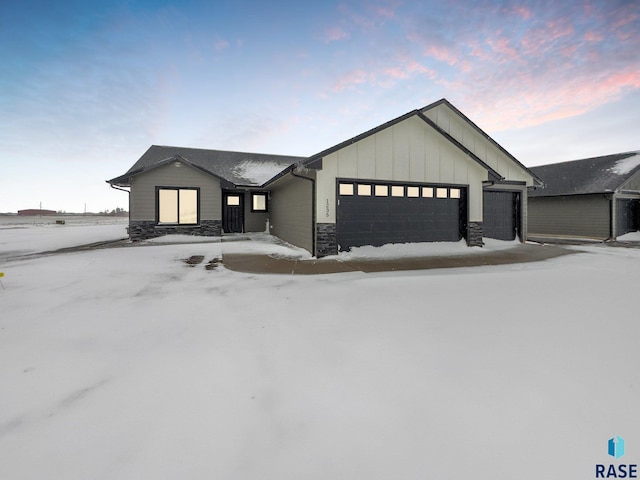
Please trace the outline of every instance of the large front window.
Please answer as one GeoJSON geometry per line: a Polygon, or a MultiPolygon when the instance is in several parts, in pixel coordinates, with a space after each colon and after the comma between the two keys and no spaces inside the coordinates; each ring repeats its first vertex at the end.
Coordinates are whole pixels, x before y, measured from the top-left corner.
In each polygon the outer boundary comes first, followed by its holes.
{"type": "Polygon", "coordinates": [[[171,188],[163,187],[158,189],[158,222],[161,224],[198,224],[198,200],[199,190],[194,188],[171,188]]]}

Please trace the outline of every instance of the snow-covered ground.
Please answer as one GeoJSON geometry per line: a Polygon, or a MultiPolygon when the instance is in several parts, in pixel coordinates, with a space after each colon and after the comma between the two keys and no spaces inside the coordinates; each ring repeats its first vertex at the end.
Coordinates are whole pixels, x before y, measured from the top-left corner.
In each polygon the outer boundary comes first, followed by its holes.
{"type": "MultiPolygon", "coordinates": [[[[487,267],[366,274],[358,272],[316,276],[256,275],[231,272],[222,266],[206,271],[205,265],[224,251],[246,248],[294,256],[302,253],[264,238],[248,242],[164,243],[7,260],[6,252],[44,250],[97,241],[94,226],[74,227],[65,241],[59,228],[0,229],[0,269],[5,290],[0,289],[0,479],[9,479],[433,479],[595,479],[595,463],[640,463],[640,366],[638,292],[640,281],[640,248],[576,247],[581,253],[538,263],[487,267]],[[607,440],[616,434],[626,439],[626,455],[617,461],[607,455],[607,440]],[[182,260],[204,254],[204,262],[191,268],[182,260]]],[[[119,225],[102,227],[103,240],[122,237],[119,225]]]]}

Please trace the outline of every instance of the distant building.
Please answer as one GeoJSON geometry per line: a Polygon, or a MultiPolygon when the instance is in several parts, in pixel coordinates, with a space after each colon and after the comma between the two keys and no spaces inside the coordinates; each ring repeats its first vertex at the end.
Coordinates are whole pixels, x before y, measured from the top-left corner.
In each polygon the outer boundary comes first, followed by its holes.
{"type": "Polygon", "coordinates": [[[27,216],[48,215],[56,215],[57,213],[58,212],[52,210],[38,209],[26,209],[24,210],[18,210],[18,215],[21,216],[27,216]]]}

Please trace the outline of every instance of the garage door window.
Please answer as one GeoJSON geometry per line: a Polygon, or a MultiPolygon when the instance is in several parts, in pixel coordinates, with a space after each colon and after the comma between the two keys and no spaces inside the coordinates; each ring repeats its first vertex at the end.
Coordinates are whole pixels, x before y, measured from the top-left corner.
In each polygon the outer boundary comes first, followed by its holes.
{"type": "Polygon", "coordinates": [[[349,184],[341,183],[339,186],[339,194],[342,195],[353,195],[354,193],[354,188],[353,184],[349,184]]]}
{"type": "Polygon", "coordinates": [[[357,189],[358,196],[371,196],[371,185],[363,184],[358,184],[357,189]]]}
{"type": "Polygon", "coordinates": [[[386,185],[375,185],[375,196],[384,197],[388,196],[388,186],[386,185]]]}
{"type": "Polygon", "coordinates": [[[404,197],[404,187],[402,186],[392,186],[392,196],[395,197],[404,197]]]}
{"type": "Polygon", "coordinates": [[[355,181],[352,183],[344,183],[340,182],[338,185],[338,194],[342,196],[383,197],[412,198],[426,198],[449,199],[454,199],[458,200],[462,198],[462,189],[458,187],[432,186],[400,185],[379,184],[371,183],[359,183],[355,181]]]}

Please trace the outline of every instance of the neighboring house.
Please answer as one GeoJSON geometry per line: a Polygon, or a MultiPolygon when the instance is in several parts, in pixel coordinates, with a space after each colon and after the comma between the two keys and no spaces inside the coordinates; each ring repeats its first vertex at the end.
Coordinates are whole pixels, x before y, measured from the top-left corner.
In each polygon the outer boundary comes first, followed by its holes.
{"type": "Polygon", "coordinates": [[[530,169],[546,184],[544,188],[529,192],[529,234],[530,238],[541,237],[575,237],[602,240],[613,239],[628,232],[640,230],[640,152],[627,152],[617,154],[541,166],[530,169]]]}
{"type": "Polygon", "coordinates": [[[39,209],[25,209],[23,210],[18,210],[17,214],[20,216],[27,216],[48,215],[55,215],[58,213],[57,212],[53,210],[39,209]]]}
{"type": "Polygon", "coordinates": [[[124,175],[108,181],[114,188],[128,187],[130,192],[130,237],[135,240],[171,233],[211,235],[234,232],[267,231],[290,243],[302,247],[319,257],[329,255],[358,246],[413,242],[458,241],[464,238],[469,246],[482,246],[482,236],[507,240],[527,239],[527,189],[541,183],[532,173],[445,99],[413,111],[310,157],[294,157],[173,147],[152,146],[124,175]]]}

